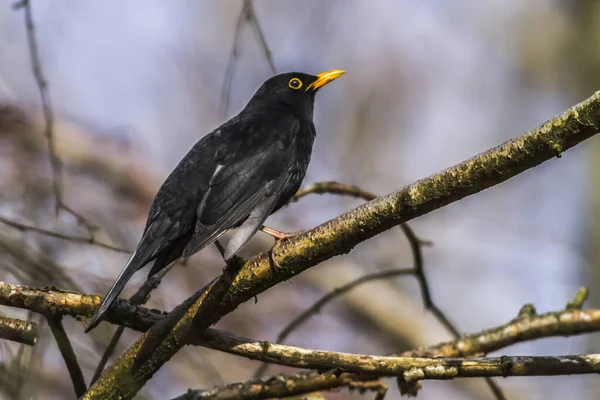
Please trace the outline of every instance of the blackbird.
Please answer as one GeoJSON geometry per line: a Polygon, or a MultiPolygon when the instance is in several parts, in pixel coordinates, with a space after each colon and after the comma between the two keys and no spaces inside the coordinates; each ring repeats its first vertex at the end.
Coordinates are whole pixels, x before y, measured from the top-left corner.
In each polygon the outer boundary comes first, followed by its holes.
{"type": "MultiPolygon", "coordinates": [[[[96,327],[134,273],[152,261],[151,276],[182,256],[187,257],[219,239],[228,229],[237,228],[223,253],[225,261],[234,256],[263,225],[268,216],[286,204],[299,188],[307,170],[316,133],[313,120],[315,94],[322,87],[345,73],[341,70],[332,70],[315,75],[297,72],[279,74],[265,81],[240,113],[198,141],[184,157],[163,183],[153,201],[142,237],[133,254],[102,301],[87,327],[86,332],[96,327]]],[[[266,232],[276,237],[278,232],[264,227],[266,232]]]]}

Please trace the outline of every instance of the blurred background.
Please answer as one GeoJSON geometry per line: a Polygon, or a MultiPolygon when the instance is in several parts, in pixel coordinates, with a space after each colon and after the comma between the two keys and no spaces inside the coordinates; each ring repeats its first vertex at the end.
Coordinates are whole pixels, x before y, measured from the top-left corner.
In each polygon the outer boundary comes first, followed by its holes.
{"type": "MultiPolygon", "coordinates": [[[[383,195],[525,132],[600,89],[600,2],[592,0],[417,1],[413,0],[345,1],[254,0],[253,5],[278,72],[344,69],[349,73],[319,93],[315,113],[317,133],[312,162],[304,184],[333,179],[383,195]]],[[[134,248],[140,236],[150,204],[161,182],[195,141],[238,112],[271,72],[252,24],[242,26],[227,112],[223,109],[222,90],[242,1],[115,1],[60,2],[34,0],[32,6],[42,65],[54,107],[56,146],[64,165],[63,184],[66,203],[101,228],[96,238],[120,247],[134,248]]],[[[425,249],[425,266],[434,299],[462,333],[474,332],[509,322],[524,303],[534,303],[539,313],[563,308],[579,286],[588,285],[593,295],[587,305],[599,307],[600,227],[595,221],[600,208],[599,139],[591,139],[562,156],[498,186],[411,222],[417,234],[435,244],[425,249]]],[[[88,233],[66,212],[55,218],[51,176],[38,89],[32,74],[23,11],[13,11],[12,1],[0,0],[0,216],[63,233],[84,236],[88,233]]],[[[415,279],[407,277],[369,283],[328,305],[286,341],[304,347],[360,353],[385,354],[451,339],[450,334],[423,308],[415,279]]],[[[255,339],[274,340],[279,330],[323,294],[362,275],[382,269],[412,266],[411,254],[402,233],[395,228],[355,248],[352,253],[331,260],[273,288],[224,318],[217,326],[255,339]]],[[[0,280],[34,286],[53,286],[103,295],[126,261],[128,255],[21,231],[0,224],[0,280]]],[[[51,334],[38,315],[29,316],[41,323],[42,336],[32,349],[5,342],[0,343],[0,399],[60,399],[73,397],[71,382],[51,334]]],[[[139,399],[166,399],[192,389],[249,379],[259,363],[201,348],[186,347],[141,390],[139,399]]],[[[208,247],[183,266],[174,267],[149,301],[149,306],[169,310],[219,273],[223,264],[216,249],[208,247]]],[[[598,398],[600,391],[598,376],[496,379],[509,399],[598,398]]],[[[269,219],[269,225],[284,232],[310,228],[360,204],[360,200],[314,195],[285,208],[269,219]]],[[[64,320],[88,382],[114,328],[106,324],[85,336],[82,324],[70,318],[64,320]]],[[[507,348],[493,355],[545,355],[600,351],[599,335],[540,340],[507,348]]],[[[492,399],[490,391],[482,380],[426,381],[420,399],[492,399]]],[[[261,233],[245,252],[255,254],[271,245],[261,233]]],[[[326,394],[328,399],[373,398],[344,390],[326,394]]],[[[147,274],[144,270],[130,282],[123,295],[133,294],[147,274]]],[[[121,351],[139,335],[128,331],[117,349],[121,351]]],[[[2,307],[2,315],[27,318],[27,313],[2,307]]],[[[392,380],[387,399],[401,398],[392,380]]],[[[272,365],[266,374],[294,371],[272,365]]]]}

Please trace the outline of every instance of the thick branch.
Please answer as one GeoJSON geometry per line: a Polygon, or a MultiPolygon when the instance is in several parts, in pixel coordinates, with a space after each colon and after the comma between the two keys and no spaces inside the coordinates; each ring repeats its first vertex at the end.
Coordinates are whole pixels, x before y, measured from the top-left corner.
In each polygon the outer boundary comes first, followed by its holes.
{"type": "Polygon", "coordinates": [[[225,315],[247,300],[280,282],[288,279],[308,268],[334,256],[349,252],[355,245],[397,225],[502,182],[561,153],[597,133],[600,126],[600,91],[592,97],[526,134],[446,170],[363,205],[302,234],[289,239],[274,248],[274,257],[281,268],[271,268],[268,254],[263,254],[248,261],[238,275],[220,308],[218,315],[225,315]]]}
{"type": "MultiPolygon", "coordinates": [[[[537,315],[529,305],[523,309],[517,318],[500,326],[463,336],[458,340],[441,343],[434,346],[402,353],[406,356],[457,357],[488,353],[514,344],[546,337],[568,336],[600,331],[600,309],[569,309],[537,315]]],[[[101,296],[47,288],[41,289],[0,282],[0,305],[26,309],[43,314],[52,313],[56,315],[70,315],[79,319],[91,315],[100,303],[101,296]]],[[[144,332],[165,316],[163,312],[138,306],[126,300],[119,299],[109,314],[108,322],[126,326],[137,331],[144,332]]],[[[208,329],[205,335],[193,335],[188,338],[188,344],[204,346],[223,351],[229,352],[231,347],[250,342],[257,343],[262,347],[262,342],[244,338],[216,329],[208,329]],[[240,338],[237,343],[231,342],[232,338],[240,338]]],[[[269,342],[269,348],[275,346],[269,342]]]]}
{"type": "MultiPolygon", "coordinates": [[[[131,296],[129,300],[132,304],[139,305],[144,305],[149,298],[152,291],[157,288],[163,278],[176,263],[173,263],[164,268],[145,281],[143,285],[131,296]]],[[[125,326],[120,325],[114,333],[98,364],[91,381],[92,386],[100,376],[109,358],[114,351],[120,338],[124,332],[125,326]]]]}
{"type": "Polygon", "coordinates": [[[132,398],[148,379],[184,345],[191,332],[202,334],[210,325],[221,302],[231,285],[233,278],[241,266],[238,257],[234,257],[226,266],[222,275],[176,308],[164,318],[155,324],[120,356],[110,368],[96,381],[83,398],[88,400],[95,399],[132,398]]]}
{"type": "MultiPolygon", "coordinates": [[[[571,307],[563,311],[553,312],[540,315],[536,315],[531,306],[527,306],[522,309],[517,318],[501,326],[464,336],[459,340],[403,353],[403,356],[458,357],[487,353],[517,343],[544,337],[567,336],[596,331],[600,331],[600,309],[581,310],[571,307]]],[[[0,282],[0,304],[26,309],[42,313],[51,312],[61,315],[69,314],[75,317],[84,317],[91,314],[100,301],[98,296],[48,289],[43,290],[0,282]]],[[[191,337],[188,343],[203,346],[263,361],[272,361],[282,358],[281,353],[288,351],[294,353],[303,349],[252,340],[214,329],[208,329],[203,338],[197,335],[191,337]]],[[[141,331],[146,330],[162,318],[163,314],[158,311],[136,306],[125,300],[119,300],[114,310],[110,315],[110,322],[123,324],[141,331]]],[[[313,390],[323,389],[320,376],[314,383],[313,390]]],[[[335,387],[338,377],[335,382],[326,383],[335,387]]],[[[349,377],[342,375],[345,380],[349,377]]]]}
{"type": "Polygon", "coordinates": [[[38,325],[34,322],[0,316],[0,339],[8,340],[32,346],[36,343],[38,336],[38,325]]]}

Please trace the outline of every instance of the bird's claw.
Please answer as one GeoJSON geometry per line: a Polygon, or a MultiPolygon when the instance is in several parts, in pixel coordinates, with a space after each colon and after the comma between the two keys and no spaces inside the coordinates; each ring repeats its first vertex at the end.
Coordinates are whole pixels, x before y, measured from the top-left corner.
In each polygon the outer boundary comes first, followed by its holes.
{"type": "Polygon", "coordinates": [[[273,270],[281,268],[281,265],[275,260],[274,256],[274,252],[273,252],[275,248],[279,242],[277,239],[275,243],[273,246],[269,251],[269,255],[270,265],[273,270]]]}

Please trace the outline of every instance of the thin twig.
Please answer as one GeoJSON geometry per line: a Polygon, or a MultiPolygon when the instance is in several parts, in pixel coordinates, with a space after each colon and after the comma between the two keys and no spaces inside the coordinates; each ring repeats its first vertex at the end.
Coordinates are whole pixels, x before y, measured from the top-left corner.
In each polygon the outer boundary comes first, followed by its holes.
{"type": "Polygon", "coordinates": [[[231,87],[233,80],[235,69],[239,54],[239,43],[245,19],[247,14],[248,4],[246,0],[243,1],[242,8],[237,19],[234,35],[234,39],[231,52],[225,72],[225,75],[221,93],[221,106],[224,118],[226,118],[229,111],[229,107],[231,92],[231,87]]]}
{"type": "Polygon", "coordinates": [[[375,273],[366,275],[347,284],[337,288],[323,296],[310,307],[303,312],[295,319],[282,329],[277,337],[276,342],[281,343],[288,337],[290,333],[309,319],[313,315],[318,313],[325,304],[336,298],[361,285],[375,280],[386,279],[399,276],[413,274],[413,269],[392,269],[390,270],[385,270],[375,273]]]}
{"type": "Polygon", "coordinates": [[[23,0],[12,7],[16,9],[24,7],[24,12],[28,43],[30,55],[32,71],[38,87],[45,121],[44,134],[47,140],[49,157],[52,170],[52,179],[55,202],[55,212],[57,216],[63,210],[70,214],[76,219],[78,223],[84,226],[92,237],[97,229],[97,227],[80,214],[75,211],[64,202],[62,190],[62,163],[57,154],[54,138],[54,118],[52,102],[48,90],[48,84],[43,74],[41,60],[39,53],[35,32],[35,26],[33,21],[31,4],[30,0],[23,0]]]}
{"type": "Polygon", "coordinates": [[[32,70],[37,83],[40,95],[45,121],[44,135],[46,136],[53,177],[53,187],[56,200],[56,206],[55,210],[58,215],[62,201],[61,176],[62,163],[56,153],[53,130],[53,115],[51,99],[48,93],[47,82],[43,75],[35,33],[35,27],[33,21],[31,5],[29,0],[23,0],[21,4],[24,9],[25,20],[31,61],[32,70]]]}
{"type": "Polygon", "coordinates": [[[38,337],[38,326],[35,322],[1,316],[0,317],[0,339],[9,340],[31,346],[35,345],[38,337]]]}
{"type": "Polygon", "coordinates": [[[231,91],[236,65],[239,57],[240,49],[240,44],[241,34],[246,21],[253,27],[259,43],[272,74],[277,74],[271,51],[266,41],[265,36],[256,15],[253,4],[251,0],[243,0],[242,7],[238,16],[235,28],[233,45],[225,72],[224,80],[221,93],[221,106],[224,118],[228,115],[230,105],[231,91]]]}
{"type": "Polygon", "coordinates": [[[66,365],[73,384],[76,396],[79,398],[84,395],[87,390],[87,388],[84,377],[76,357],[74,350],[62,324],[62,316],[48,315],[47,320],[66,365]]]}
{"type": "MultiPolygon", "coordinates": [[[[274,342],[283,343],[288,336],[311,317],[319,312],[325,304],[359,286],[370,281],[389,278],[404,275],[410,275],[414,274],[414,269],[393,269],[381,271],[363,276],[326,294],[318,300],[311,306],[291,321],[281,330],[274,342]]],[[[257,378],[265,374],[269,364],[264,362],[253,374],[253,378],[257,378]]]]}
{"type": "Polygon", "coordinates": [[[94,236],[87,237],[68,235],[33,226],[23,224],[4,217],[0,216],[0,223],[10,226],[23,232],[32,232],[68,241],[87,244],[113,251],[130,254],[131,250],[111,245],[97,241],[94,236]]]}
{"type": "Polygon", "coordinates": [[[277,73],[274,63],[271,51],[267,43],[262,29],[255,12],[254,6],[251,0],[243,0],[248,3],[247,8],[247,18],[249,22],[254,28],[256,34],[260,45],[261,46],[266,60],[273,75],[277,73]]]}

